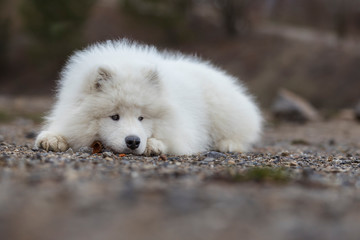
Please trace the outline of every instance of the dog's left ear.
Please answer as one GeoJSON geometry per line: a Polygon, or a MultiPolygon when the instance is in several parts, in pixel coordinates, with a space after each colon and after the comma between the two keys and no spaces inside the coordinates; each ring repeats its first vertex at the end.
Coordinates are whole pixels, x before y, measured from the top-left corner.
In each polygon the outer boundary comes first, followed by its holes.
{"type": "Polygon", "coordinates": [[[98,66],[96,73],[96,77],[94,85],[94,88],[97,90],[101,90],[102,87],[105,82],[112,78],[112,72],[108,69],[106,67],[100,66],[99,68],[98,66]]]}

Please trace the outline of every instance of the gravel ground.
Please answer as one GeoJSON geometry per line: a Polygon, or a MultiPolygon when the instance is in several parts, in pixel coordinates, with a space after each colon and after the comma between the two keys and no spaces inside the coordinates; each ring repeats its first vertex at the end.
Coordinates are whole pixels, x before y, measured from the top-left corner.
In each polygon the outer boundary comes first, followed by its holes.
{"type": "Polygon", "coordinates": [[[39,126],[28,120],[18,119],[12,123],[0,125],[0,239],[54,240],[73,239],[79,240],[106,239],[155,239],[159,240],[202,239],[210,240],[223,239],[360,239],[360,123],[337,120],[300,125],[281,124],[267,128],[262,141],[249,153],[229,153],[207,152],[191,156],[175,156],[147,157],[127,155],[122,157],[109,152],[92,155],[90,149],[84,148],[77,152],[54,153],[31,149],[39,126]]]}

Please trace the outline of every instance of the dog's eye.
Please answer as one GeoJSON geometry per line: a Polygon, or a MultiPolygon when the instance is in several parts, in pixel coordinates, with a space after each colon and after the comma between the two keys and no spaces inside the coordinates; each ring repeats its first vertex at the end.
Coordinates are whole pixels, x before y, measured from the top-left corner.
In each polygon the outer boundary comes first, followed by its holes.
{"type": "Polygon", "coordinates": [[[141,121],[145,118],[141,116],[137,118],[139,119],[137,120],[141,121]]]}
{"type": "Polygon", "coordinates": [[[115,115],[110,116],[112,120],[117,121],[118,121],[120,117],[119,114],[115,114],[115,115]]]}

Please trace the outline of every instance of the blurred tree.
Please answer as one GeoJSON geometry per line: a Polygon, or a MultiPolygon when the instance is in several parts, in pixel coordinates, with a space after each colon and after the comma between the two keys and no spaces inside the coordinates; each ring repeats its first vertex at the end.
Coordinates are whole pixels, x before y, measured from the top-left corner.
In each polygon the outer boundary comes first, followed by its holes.
{"type": "Polygon", "coordinates": [[[335,32],[337,34],[338,38],[342,38],[346,37],[349,33],[349,28],[351,24],[351,20],[352,16],[356,15],[360,10],[360,4],[358,1],[352,0],[331,0],[328,4],[332,13],[333,20],[332,18],[332,20],[335,32]]]}
{"type": "Polygon", "coordinates": [[[215,6],[219,11],[221,15],[224,28],[225,28],[226,32],[229,36],[236,36],[239,32],[239,26],[242,26],[242,31],[249,26],[250,23],[248,17],[248,12],[251,5],[254,1],[248,0],[210,0],[215,6]]]}
{"type": "MultiPolygon", "coordinates": [[[[1,10],[0,15],[1,13],[0,22],[0,70],[2,70],[6,68],[7,62],[8,52],[8,48],[10,33],[9,35],[10,27],[10,22],[9,18],[5,17],[4,18],[5,14],[1,10]]],[[[0,6],[3,10],[4,0],[0,0],[0,6]]]]}
{"type": "Polygon", "coordinates": [[[122,10],[131,15],[143,21],[144,22],[158,26],[160,26],[165,32],[170,41],[175,42],[179,41],[179,39],[184,37],[187,32],[187,20],[188,14],[192,4],[192,0],[119,0],[122,10]]]}
{"type": "Polygon", "coordinates": [[[36,41],[38,44],[40,53],[48,55],[48,54],[57,55],[67,54],[71,50],[78,45],[81,39],[81,28],[88,16],[89,12],[95,1],[96,0],[23,0],[20,5],[20,9],[25,29],[36,41]]]}

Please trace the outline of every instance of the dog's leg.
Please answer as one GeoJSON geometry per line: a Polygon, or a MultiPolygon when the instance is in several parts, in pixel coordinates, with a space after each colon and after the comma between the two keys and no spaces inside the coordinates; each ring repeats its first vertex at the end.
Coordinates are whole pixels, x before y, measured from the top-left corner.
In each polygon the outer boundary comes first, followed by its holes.
{"type": "Polygon", "coordinates": [[[148,156],[155,155],[159,155],[166,152],[166,148],[165,144],[161,141],[157,139],[153,138],[148,138],[147,143],[147,145],[145,150],[144,155],[148,156]]]}
{"type": "Polygon", "coordinates": [[[52,132],[48,131],[42,131],[38,136],[35,142],[35,146],[41,148],[45,149],[47,151],[58,151],[56,152],[62,151],[66,151],[69,147],[69,146],[65,138],[64,137],[52,132]]]}

